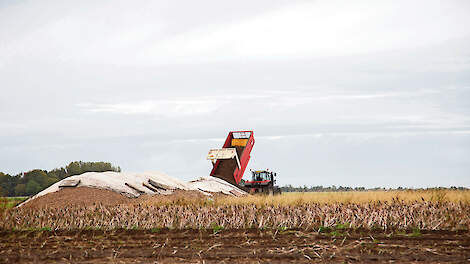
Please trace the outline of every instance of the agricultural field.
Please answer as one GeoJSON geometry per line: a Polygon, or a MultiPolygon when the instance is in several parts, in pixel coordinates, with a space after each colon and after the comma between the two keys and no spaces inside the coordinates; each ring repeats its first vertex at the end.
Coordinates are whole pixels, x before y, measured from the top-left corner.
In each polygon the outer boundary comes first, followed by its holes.
{"type": "Polygon", "coordinates": [[[28,198],[29,197],[0,197],[0,208],[4,208],[3,209],[15,207],[16,205],[22,202],[28,198]]]}
{"type": "MultiPolygon", "coordinates": [[[[205,263],[236,262],[240,263],[263,262],[275,263],[324,262],[448,262],[453,263],[470,261],[470,191],[433,190],[429,191],[392,191],[328,193],[286,193],[280,196],[248,196],[239,198],[220,196],[214,198],[198,197],[183,192],[171,197],[142,197],[110,203],[118,198],[113,196],[108,202],[80,203],[68,203],[65,193],[58,203],[44,200],[17,208],[3,208],[0,214],[0,263],[72,262],[76,261],[92,263],[114,262],[205,263]]],[[[100,199],[106,201],[104,192],[100,199]]]]}

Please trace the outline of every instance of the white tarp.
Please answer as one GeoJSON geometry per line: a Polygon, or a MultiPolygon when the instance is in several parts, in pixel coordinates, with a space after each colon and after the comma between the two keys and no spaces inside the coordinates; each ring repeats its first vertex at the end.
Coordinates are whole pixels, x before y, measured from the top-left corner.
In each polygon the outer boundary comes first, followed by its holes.
{"type": "MultiPolygon", "coordinates": [[[[163,173],[157,172],[134,173],[112,172],[88,172],[83,174],[69,177],[62,180],[52,185],[29,199],[23,203],[21,205],[26,203],[31,200],[49,193],[56,192],[62,188],[58,186],[63,186],[70,185],[70,183],[78,183],[75,187],[89,187],[109,190],[117,192],[129,197],[137,197],[143,194],[171,194],[173,190],[165,190],[158,188],[154,188],[150,189],[144,186],[144,184],[152,187],[149,183],[149,179],[163,186],[167,186],[172,187],[172,189],[200,191],[198,189],[185,182],[171,177],[163,173]]],[[[75,188],[73,187],[64,187],[67,188],[75,188]]]]}
{"type": "Polygon", "coordinates": [[[216,193],[221,193],[232,196],[240,196],[248,194],[239,188],[221,179],[215,177],[209,176],[205,176],[193,181],[188,182],[191,186],[205,192],[216,193]]]}
{"type": "Polygon", "coordinates": [[[156,194],[167,195],[173,193],[173,190],[181,190],[196,191],[209,196],[213,193],[221,193],[232,196],[241,196],[247,193],[237,187],[218,178],[209,176],[200,178],[196,180],[188,182],[182,181],[159,172],[132,173],[114,172],[88,172],[83,174],[69,177],[62,180],[52,185],[46,189],[33,196],[18,206],[20,206],[38,197],[54,192],[58,191],[63,188],[88,187],[110,190],[132,198],[140,196],[142,194],[147,194],[151,195],[156,194]]]}

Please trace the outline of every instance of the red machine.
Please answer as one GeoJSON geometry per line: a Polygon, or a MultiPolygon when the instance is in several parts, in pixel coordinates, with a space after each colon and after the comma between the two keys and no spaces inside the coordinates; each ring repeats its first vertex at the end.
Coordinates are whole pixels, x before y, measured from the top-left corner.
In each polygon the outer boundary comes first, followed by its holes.
{"type": "Polygon", "coordinates": [[[250,154],[254,144],[253,131],[231,131],[228,135],[222,149],[211,149],[207,157],[209,159],[213,162],[213,168],[210,174],[212,176],[220,178],[232,184],[237,185],[240,183],[250,158],[250,154]]]}
{"type": "Polygon", "coordinates": [[[277,186],[273,186],[276,182],[275,177],[276,179],[277,173],[267,170],[259,170],[255,171],[252,171],[252,177],[251,181],[245,181],[244,186],[249,189],[250,193],[260,193],[273,195],[274,194],[281,194],[281,189],[277,186]]]}
{"type": "Polygon", "coordinates": [[[211,149],[208,154],[207,159],[211,160],[213,164],[213,168],[210,175],[224,180],[232,184],[240,187],[251,193],[280,194],[280,190],[278,186],[274,186],[276,173],[268,171],[252,171],[252,180],[241,184],[244,173],[250,159],[250,154],[254,144],[254,140],[253,131],[231,131],[228,135],[222,149],[211,149]]]}

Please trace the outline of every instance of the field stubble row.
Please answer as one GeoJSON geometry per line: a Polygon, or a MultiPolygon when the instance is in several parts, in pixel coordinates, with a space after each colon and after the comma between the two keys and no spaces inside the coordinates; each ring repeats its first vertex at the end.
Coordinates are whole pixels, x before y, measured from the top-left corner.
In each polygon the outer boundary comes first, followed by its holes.
{"type": "Polygon", "coordinates": [[[331,204],[336,203],[351,204],[363,204],[379,202],[394,202],[398,201],[404,203],[439,202],[447,202],[460,203],[458,202],[470,203],[470,190],[458,190],[436,189],[430,190],[408,190],[400,191],[396,190],[388,191],[359,191],[337,192],[298,192],[284,193],[280,196],[248,196],[241,199],[232,199],[228,197],[222,198],[217,200],[218,204],[224,205],[229,204],[246,204],[269,205],[298,205],[312,203],[320,203],[331,204]]]}
{"type": "Polygon", "coordinates": [[[98,204],[91,206],[71,206],[59,208],[19,208],[4,210],[0,215],[0,229],[7,230],[16,229],[20,230],[45,228],[55,230],[86,229],[150,229],[159,228],[182,229],[200,229],[223,228],[237,229],[244,228],[272,228],[276,229],[299,228],[306,230],[317,230],[321,228],[335,227],[392,230],[418,229],[423,230],[470,230],[470,206],[468,192],[448,192],[376,192],[287,194],[273,197],[253,196],[237,199],[220,197],[213,199],[181,199],[161,202],[157,199],[145,199],[140,202],[110,206],[98,204]]]}

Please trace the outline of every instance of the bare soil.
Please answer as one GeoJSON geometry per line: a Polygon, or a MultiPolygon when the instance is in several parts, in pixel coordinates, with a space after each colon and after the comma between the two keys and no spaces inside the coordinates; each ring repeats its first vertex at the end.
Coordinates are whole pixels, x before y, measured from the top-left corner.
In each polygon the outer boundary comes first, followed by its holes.
{"type": "Polygon", "coordinates": [[[205,196],[199,192],[193,191],[175,190],[171,195],[142,195],[137,198],[129,198],[116,192],[108,190],[86,187],[78,187],[76,188],[64,188],[56,192],[50,193],[35,199],[23,205],[26,208],[31,208],[38,209],[47,207],[52,208],[59,208],[79,206],[106,205],[112,206],[122,204],[142,204],[165,203],[169,203],[181,201],[201,199],[205,198],[205,196]]]}
{"type": "Polygon", "coordinates": [[[252,229],[250,230],[222,230],[218,232],[211,230],[123,230],[107,231],[93,230],[71,231],[0,231],[0,263],[67,263],[71,262],[90,263],[256,263],[309,263],[314,262],[355,263],[444,263],[470,263],[470,236],[468,232],[432,231],[416,234],[391,234],[355,231],[343,231],[342,235],[290,230],[285,231],[252,229]]]}
{"type": "Polygon", "coordinates": [[[63,188],[59,191],[52,193],[50,193],[32,200],[22,206],[26,208],[42,208],[46,207],[55,208],[60,208],[66,206],[89,206],[98,204],[107,205],[115,205],[127,203],[132,199],[113,191],[101,189],[85,187],[78,187],[76,188],[63,188]]]}

